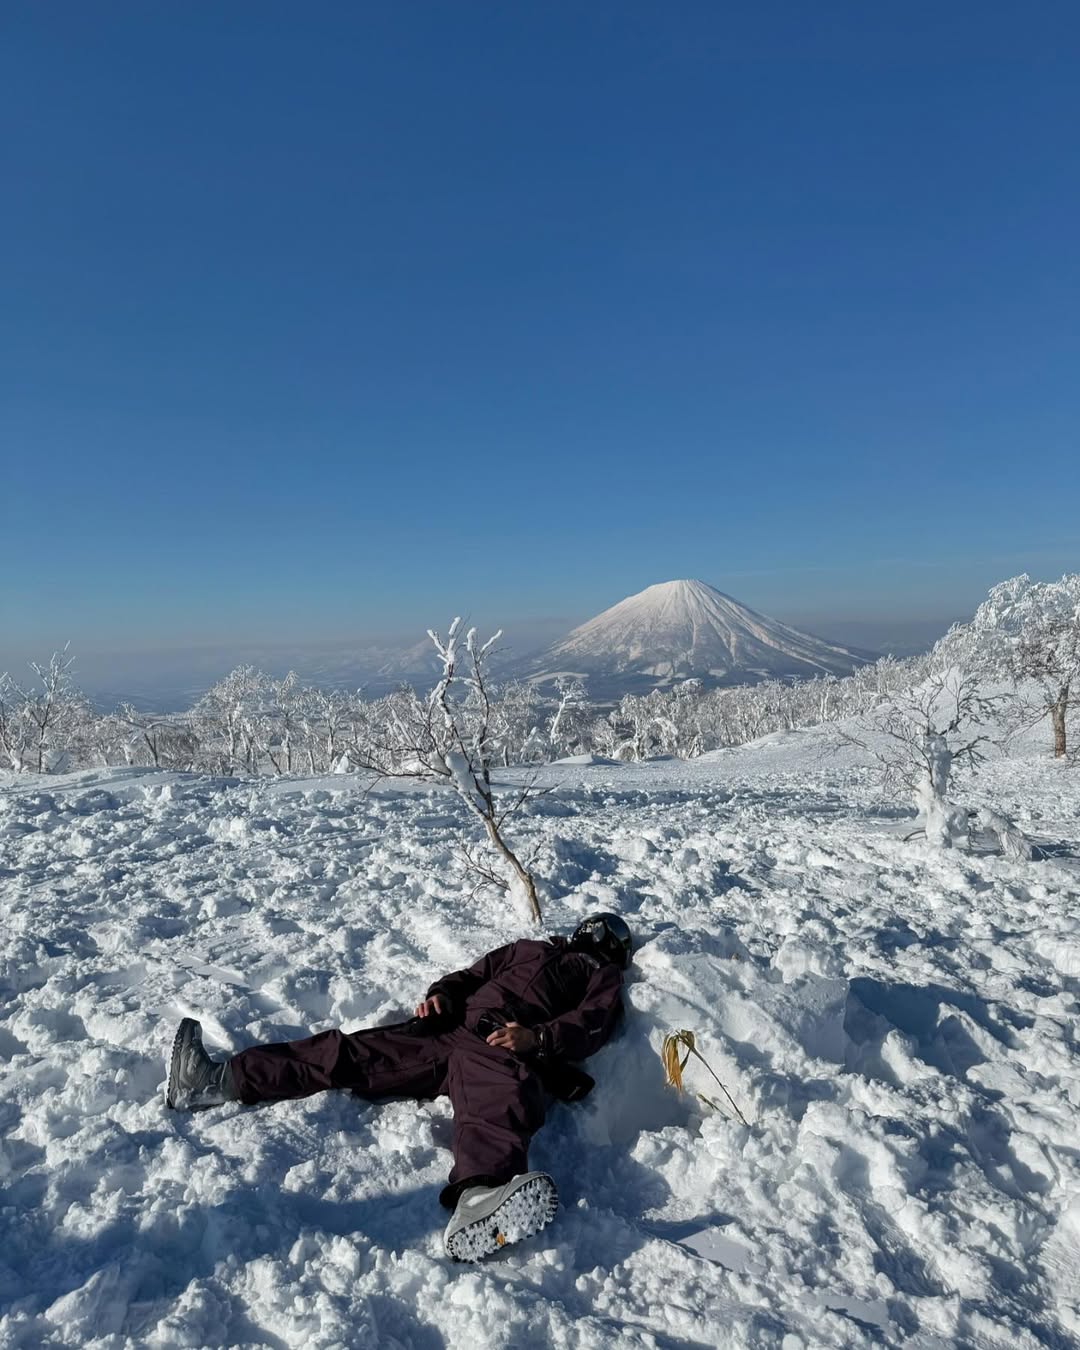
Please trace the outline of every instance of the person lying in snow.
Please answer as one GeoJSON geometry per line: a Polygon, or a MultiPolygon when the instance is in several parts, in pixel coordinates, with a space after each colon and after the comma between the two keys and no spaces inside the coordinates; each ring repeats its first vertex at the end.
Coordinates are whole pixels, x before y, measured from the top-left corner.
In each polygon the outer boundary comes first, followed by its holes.
{"type": "Polygon", "coordinates": [[[246,1105],[303,1097],[330,1088],[349,1089],[366,1098],[430,1098],[449,1094],[454,1111],[454,1167],[439,1200],[454,1211],[443,1241],[452,1259],[476,1261],[509,1243],[535,1234],[555,1216],[558,1195],[550,1175],[527,1170],[527,1144],[544,1119],[546,1094],[570,1101],[586,1095],[594,1081],[570,1062],[590,1056],[606,1042],[622,1012],[620,988],[632,951],[631,931],[620,916],[600,912],[585,919],[569,939],[521,940],[489,953],[471,967],[436,980],[408,1022],[349,1033],[331,1029],[298,1041],[251,1047],[225,1062],[211,1060],[202,1044],[200,1023],[187,1017],[179,1024],[168,1063],[167,1107],[192,1110],[238,1101],[246,1105]]]}

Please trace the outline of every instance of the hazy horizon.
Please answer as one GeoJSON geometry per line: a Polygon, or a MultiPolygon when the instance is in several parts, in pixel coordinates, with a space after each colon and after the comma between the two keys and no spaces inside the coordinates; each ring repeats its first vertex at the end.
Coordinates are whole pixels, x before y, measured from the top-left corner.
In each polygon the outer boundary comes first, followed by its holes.
{"type": "MultiPolygon", "coordinates": [[[[205,690],[239,664],[250,664],[277,678],[294,669],[304,683],[341,688],[364,687],[376,694],[400,681],[398,676],[373,677],[369,657],[373,652],[387,659],[413,648],[422,652],[427,641],[423,628],[415,630],[289,640],[288,636],[116,648],[70,645],[75,680],[89,697],[105,708],[124,700],[165,712],[187,709],[205,690]]],[[[905,656],[927,649],[962,614],[923,619],[817,618],[781,613],[770,616],[814,635],[868,651],[905,656]]],[[[594,615],[536,617],[514,625],[471,618],[485,636],[502,626],[505,634],[499,645],[505,655],[517,660],[542,649],[594,615]]],[[[64,639],[39,649],[19,651],[8,642],[0,641],[0,673],[7,669],[17,678],[26,677],[28,660],[41,661],[64,646],[64,639]]],[[[451,616],[434,627],[444,630],[451,616]]]]}

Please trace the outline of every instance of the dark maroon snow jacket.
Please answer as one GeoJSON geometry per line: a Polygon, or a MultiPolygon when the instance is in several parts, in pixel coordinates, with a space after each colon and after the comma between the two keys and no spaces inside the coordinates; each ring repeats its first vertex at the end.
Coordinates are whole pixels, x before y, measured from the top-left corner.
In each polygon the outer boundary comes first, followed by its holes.
{"type": "Polygon", "coordinates": [[[448,1094],[453,1105],[453,1170],[440,1198],[451,1209],[465,1186],[476,1184],[498,1185],[527,1170],[529,1140],[545,1119],[545,1091],[565,1101],[578,1100],[593,1085],[590,1077],[570,1062],[588,1056],[606,1042],[621,1012],[619,968],[571,948],[566,938],[545,942],[524,940],[489,953],[469,969],[446,976],[432,985],[428,997],[442,993],[453,1005],[450,1015],[417,1017],[396,1026],[370,1028],[347,1034],[334,1028],[297,1041],[250,1047],[228,1061],[235,1096],[246,1104],[303,1097],[328,1089],[347,1089],[374,1100],[398,1096],[425,1100],[448,1094]],[[531,1029],[538,1038],[537,1050],[524,1057],[485,1043],[489,1020],[497,1025],[513,1020],[531,1029]]]}
{"type": "Polygon", "coordinates": [[[541,1065],[584,1059],[605,1044],[623,1011],[620,995],[623,975],[617,966],[574,949],[564,937],[554,937],[546,941],[521,940],[488,953],[470,968],[443,977],[431,985],[426,996],[442,995],[450,1000],[457,1019],[474,1032],[484,1013],[494,1013],[500,1022],[514,1021],[532,1030],[539,1040],[537,1050],[529,1057],[541,1065]]]}

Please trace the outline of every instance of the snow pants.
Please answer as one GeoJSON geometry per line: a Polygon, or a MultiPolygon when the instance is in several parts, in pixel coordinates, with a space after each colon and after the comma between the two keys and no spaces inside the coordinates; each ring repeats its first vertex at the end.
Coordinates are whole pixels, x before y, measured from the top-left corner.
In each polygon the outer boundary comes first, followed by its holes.
{"type": "Polygon", "coordinates": [[[525,1061],[505,1050],[491,1046],[474,1032],[461,1027],[435,1035],[425,1035],[415,1021],[402,1027],[373,1028],[349,1034],[333,1029],[297,1041],[257,1046],[241,1052],[230,1061],[234,1090],[244,1105],[298,1098],[331,1088],[351,1090],[366,1099],[409,1098],[422,1100],[448,1094],[453,1106],[453,1167],[442,1203],[453,1205],[463,1183],[475,1180],[498,1184],[527,1169],[528,1143],[545,1118],[545,1093],[540,1078],[525,1061]]]}

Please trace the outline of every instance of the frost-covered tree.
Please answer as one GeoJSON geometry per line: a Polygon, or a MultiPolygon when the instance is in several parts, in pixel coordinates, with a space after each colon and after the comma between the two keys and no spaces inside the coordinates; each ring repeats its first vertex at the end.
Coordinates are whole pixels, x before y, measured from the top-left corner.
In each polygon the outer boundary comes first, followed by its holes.
{"type": "Polygon", "coordinates": [[[66,645],[63,651],[53,653],[48,662],[29,664],[35,678],[23,685],[7,673],[0,677],[0,747],[12,770],[42,773],[73,767],[78,763],[92,715],[88,702],[75,684],[72,671],[74,659],[66,645]]]}
{"type": "Polygon", "coordinates": [[[869,750],[882,768],[886,791],[910,794],[920,816],[927,841],[944,849],[969,840],[969,812],[950,801],[951,782],[956,771],[973,767],[985,757],[982,747],[989,741],[984,730],[993,704],[981,691],[978,678],[955,667],[943,668],[909,689],[888,692],[864,717],[866,737],[844,732],[847,740],[869,750]]]}
{"type": "Polygon", "coordinates": [[[517,680],[504,683],[495,690],[491,699],[491,732],[493,740],[497,745],[499,762],[505,767],[515,764],[532,764],[544,762],[550,757],[550,745],[541,723],[545,710],[543,702],[533,684],[517,680]]]}
{"type": "Polygon", "coordinates": [[[611,712],[605,715],[593,716],[588,727],[588,744],[590,749],[598,755],[611,759],[615,757],[620,741],[618,729],[616,725],[617,713],[611,712]]]}
{"type": "Polygon", "coordinates": [[[198,741],[191,727],[180,716],[141,710],[128,703],[121,703],[114,714],[103,720],[100,735],[105,750],[107,762],[112,762],[110,745],[119,748],[126,764],[146,763],[158,768],[186,770],[193,766],[198,750],[198,741]]]}
{"type": "Polygon", "coordinates": [[[693,758],[703,753],[706,747],[706,738],[702,714],[705,706],[705,701],[702,696],[702,685],[700,679],[692,678],[681,682],[672,688],[669,698],[669,721],[674,730],[671,753],[687,758],[693,758]]]}
{"type": "Polygon", "coordinates": [[[582,741],[586,733],[590,711],[588,699],[584,683],[577,676],[565,675],[557,678],[555,682],[558,699],[548,727],[547,735],[554,758],[574,753],[581,749],[582,741]]]}
{"type": "Polygon", "coordinates": [[[1025,573],[993,587],[969,624],[951,632],[947,640],[954,646],[968,646],[991,671],[1007,676],[1016,686],[1022,714],[1030,721],[1050,720],[1056,758],[1067,754],[1067,725],[1076,690],[1080,685],[1080,574],[1067,574],[1056,582],[1034,582],[1025,573]]]}
{"type": "Polygon", "coordinates": [[[204,766],[225,773],[243,772],[256,773],[269,745],[272,723],[269,710],[272,698],[270,678],[249,665],[241,665],[205,693],[192,711],[192,718],[200,744],[204,766]]]}
{"type": "Polygon", "coordinates": [[[295,671],[290,671],[282,680],[268,680],[266,691],[265,719],[263,726],[266,756],[275,774],[293,773],[294,756],[302,752],[305,722],[304,717],[305,690],[301,686],[295,671]]]}
{"type": "Polygon", "coordinates": [[[621,738],[615,749],[615,758],[633,761],[643,760],[661,752],[662,740],[662,729],[658,721],[658,700],[649,695],[627,694],[620,700],[616,711],[617,725],[621,733],[621,738]]]}
{"type": "Polygon", "coordinates": [[[352,728],[357,720],[354,701],[348,694],[340,690],[307,689],[303,700],[300,714],[302,727],[303,750],[311,773],[333,770],[343,758],[352,728]]]}
{"type": "Polygon", "coordinates": [[[383,777],[406,776],[451,787],[483,827],[490,845],[506,870],[506,877],[483,865],[467,847],[464,854],[471,867],[488,882],[524,897],[533,918],[540,923],[541,913],[534,877],[508,844],[504,825],[534,792],[530,785],[516,790],[507,798],[496,796],[491,774],[501,757],[500,740],[494,725],[492,702],[484,663],[502,630],[481,645],[473,627],[466,632],[463,654],[459,649],[460,618],[454,618],[445,641],[433,629],[428,631],[442,664],[442,676],[425,700],[407,688],[380,702],[382,706],[355,737],[348,751],[353,764],[383,777]]]}
{"type": "Polygon", "coordinates": [[[26,725],[21,714],[21,702],[15,694],[10,676],[6,673],[0,679],[0,754],[3,766],[18,773],[24,766],[24,741],[26,725]]]}

